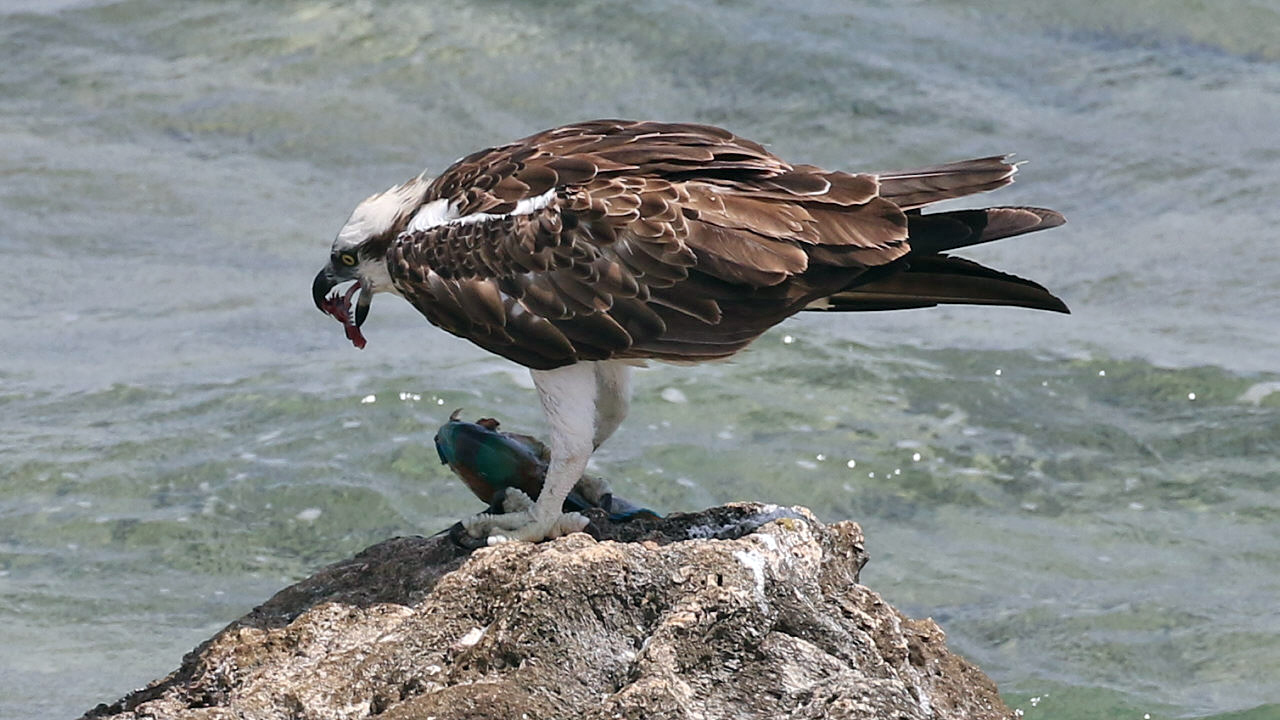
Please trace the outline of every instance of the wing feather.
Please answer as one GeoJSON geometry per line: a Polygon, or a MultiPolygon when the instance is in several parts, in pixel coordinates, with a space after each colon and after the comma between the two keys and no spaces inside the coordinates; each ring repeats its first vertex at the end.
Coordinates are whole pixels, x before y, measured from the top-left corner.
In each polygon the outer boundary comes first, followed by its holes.
{"type": "Polygon", "coordinates": [[[914,169],[880,174],[880,195],[894,203],[904,210],[911,210],[940,201],[995,189],[1011,183],[1017,168],[1007,160],[1008,156],[992,156],[988,157],[914,169]]]}
{"type": "Polygon", "coordinates": [[[1061,224],[1061,215],[1037,208],[1007,208],[920,215],[922,205],[1006,185],[1016,168],[999,156],[878,175],[831,172],[811,165],[789,165],[759,145],[719,128],[694,124],[599,120],[556,128],[462,158],[428,186],[419,206],[433,202],[440,222],[393,236],[385,255],[394,287],[436,325],[518,362],[538,369],[612,357],[698,360],[731,355],[782,319],[834,295],[847,309],[957,301],[1030,303],[1039,286],[978,272],[957,260],[918,263],[908,276],[911,258],[1061,224]]]}

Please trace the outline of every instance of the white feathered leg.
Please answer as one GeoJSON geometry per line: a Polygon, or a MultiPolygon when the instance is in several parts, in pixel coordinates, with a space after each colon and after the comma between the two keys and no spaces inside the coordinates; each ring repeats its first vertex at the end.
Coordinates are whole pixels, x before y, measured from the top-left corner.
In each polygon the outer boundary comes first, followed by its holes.
{"type": "MultiPolygon", "coordinates": [[[[618,428],[628,413],[631,394],[631,380],[632,364],[619,361],[603,361],[594,363],[597,395],[595,405],[595,430],[593,438],[593,448],[598,449],[618,428]]],[[[576,490],[592,503],[600,506],[603,498],[612,492],[606,480],[595,476],[585,475],[577,483],[576,490]]]]}
{"type": "Polygon", "coordinates": [[[531,371],[550,429],[550,462],[542,490],[536,503],[528,510],[500,515],[483,514],[462,521],[467,532],[474,537],[488,536],[489,544],[511,541],[537,541],[582,530],[589,522],[580,513],[562,513],[563,502],[582,474],[592,453],[596,430],[598,384],[595,363],[587,362],[547,371],[531,371]]]}
{"type": "Polygon", "coordinates": [[[593,438],[593,445],[596,450],[611,436],[625,418],[629,410],[631,391],[631,365],[620,361],[594,362],[597,391],[595,415],[595,430],[593,438]]]}

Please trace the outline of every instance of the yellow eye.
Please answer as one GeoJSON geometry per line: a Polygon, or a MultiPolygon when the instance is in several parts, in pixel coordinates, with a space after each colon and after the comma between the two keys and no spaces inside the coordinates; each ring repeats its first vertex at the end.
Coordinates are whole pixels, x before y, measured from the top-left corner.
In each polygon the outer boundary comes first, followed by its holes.
{"type": "Polygon", "coordinates": [[[357,265],[357,259],[354,254],[344,252],[338,255],[339,259],[342,264],[349,267],[357,265]]]}

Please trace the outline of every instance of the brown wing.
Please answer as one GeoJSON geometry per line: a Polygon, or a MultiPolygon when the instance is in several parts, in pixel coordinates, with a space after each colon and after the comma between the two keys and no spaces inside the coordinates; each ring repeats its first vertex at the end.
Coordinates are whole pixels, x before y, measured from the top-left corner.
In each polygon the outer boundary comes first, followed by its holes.
{"type": "Polygon", "coordinates": [[[860,270],[892,261],[906,253],[906,216],[893,204],[877,197],[877,178],[789,165],[758,145],[717,128],[698,125],[597,121],[555,129],[463,158],[432,183],[422,203],[449,199],[455,221],[401,235],[388,250],[388,267],[396,288],[436,325],[529,367],[551,368],[582,360],[621,358],[701,359],[728,356],[812,300],[844,288],[860,270]],[[544,208],[512,215],[521,201],[550,191],[555,194],[544,208]]]}
{"type": "MultiPolygon", "coordinates": [[[[396,288],[432,322],[491,351],[533,368],[553,368],[577,361],[614,358],[711,359],[734,354],[773,325],[812,304],[833,310],[912,305],[910,297],[870,301],[871,287],[855,302],[813,303],[864,283],[877,282],[876,293],[888,292],[885,279],[910,269],[908,231],[917,234],[923,253],[933,253],[1058,224],[1060,215],[1032,208],[1005,208],[920,215],[921,205],[1007,184],[1015,168],[998,157],[882,175],[850,174],[785,163],[759,145],[718,128],[700,125],[601,120],[553,129],[461,159],[428,186],[422,205],[447,201],[450,212],[435,225],[402,233],[388,250],[388,268],[396,288]]],[[[1008,283],[991,281],[987,294],[936,293],[927,286],[940,272],[912,274],[924,305],[947,301],[1011,304],[1001,299],[1008,283]]],[[[980,276],[965,265],[965,277],[980,276]]]]}

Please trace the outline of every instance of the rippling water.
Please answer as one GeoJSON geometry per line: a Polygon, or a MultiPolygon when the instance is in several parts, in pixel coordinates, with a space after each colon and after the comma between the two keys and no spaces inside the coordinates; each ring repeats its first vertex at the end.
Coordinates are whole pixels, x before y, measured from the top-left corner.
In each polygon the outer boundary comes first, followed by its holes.
{"type": "Polygon", "coordinates": [[[862,521],[873,558],[863,578],[909,613],[937,617],[955,647],[982,666],[1026,717],[1280,717],[1280,264],[1279,13],[1273,1],[1134,0],[1120,4],[1033,2],[768,3],[246,2],[0,0],[0,239],[10,299],[0,330],[0,717],[70,717],[171,670],[190,647],[291,580],[390,535],[433,531],[478,508],[437,462],[428,439],[455,406],[534,432],[542,422],[525,374],[429,327],[408,305],[381,299],[366,326],[370,347],[357,353],[311,305],[307,287],[339,225],[363,196],[474,149],[567,121],[603,116],[691,119],[725,125],[793,160],[849,169],[886,169],[1014,150],[1031,163],[998,201],[1055,206],[1072,220],[1066,228],[975,250],[972,257],[1046,283],[1073,306],[1074,316],[972,308],[791,320],[733,363],[642,372],[633,417],[594,462],[628,497],[667,511],[741,499],[807,504],[825,518],[862,521]]]}

